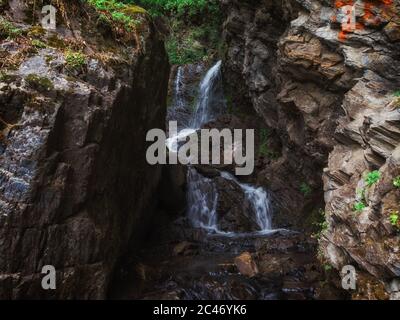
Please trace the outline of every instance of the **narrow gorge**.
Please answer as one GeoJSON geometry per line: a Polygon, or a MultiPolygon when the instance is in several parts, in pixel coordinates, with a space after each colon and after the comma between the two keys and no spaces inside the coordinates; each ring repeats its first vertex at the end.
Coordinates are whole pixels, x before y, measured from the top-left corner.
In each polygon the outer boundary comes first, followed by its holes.
{"type": "MultiPolygon", "coordinates": [[[[396,0],[257,0],[151,1],[0,0],[0,299],[229,300],[400,300],[400,2],[396,0]],[[165,144],[170,158],[186,140],[208,128],[227,131],[254,129],[254,169],[251,175],[235,175],[236,164],[149,164],[145,154],[151,144],[146,133],[155,128],[168,133],[176,120],[178,132],[169,136],[165,144]],[[51,265],[56,269],[57,290],[42,290],[43,267],[51,265]],[[50,4],[56,11],[56,29],[43,29],[42,8],[50,4]],[[357,286],[349,291],[343,284],[343,267],[355,268],[357,286]]],[[[227,156],[226,150],[220,150],[222,159],[227,156]]]]}

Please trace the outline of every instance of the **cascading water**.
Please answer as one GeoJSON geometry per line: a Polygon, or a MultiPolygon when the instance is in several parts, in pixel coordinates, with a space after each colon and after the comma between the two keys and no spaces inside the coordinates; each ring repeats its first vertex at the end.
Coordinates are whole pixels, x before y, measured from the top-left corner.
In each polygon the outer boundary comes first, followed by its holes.
{"type": "Polygon", "coordinates": [[[225,179],[233,181],[240,186],[246,196],[247,199],[250,203],[254,212],[256,220],[261,232],[271,231],[272,226],[272,214],[271,201],[268,193],[261,187],[257,188],[250,185],[241,183],[231,174],[227,172],[221,172],[221,176],[225,179]]]}
{"type": "MultiPolygon", "coordinates": [[[[168,148],[176,153],[180,141],[184,140],[188,136],[223,112],[226,106],[223,90],[221,70],[222,62],[219,61],[208,71],[200,84],[199,96],[196,109],[191,119],[189,128],[185,128],[179,132],[177,136],[169,138],[167,142],[168,148]]],[[[217,204],[218,200],[218,193],[217,188],[214,182],[198,173],[196,169],[189,167],[188,170],[187,180],[188,188],[187,192],[188,208],[188,216],[194,227],[200,227],[212,232],[229,235],[236,235],[233,233],[225,233],[218,230],[217,204]]],[[[233,181],[239,185],[245,195],[247,200],[251,205],[257,223],[261,232],[266,232],[271,230],[271,209],[269,195],[264,189],[241,183],[232,175],[226,172],[222,172],[221,177],[225,179],[233,181]]],[[[180,67],[177,72],[177,76],[175,82],[175,107],[181,107],[180,103],[185,103],[181,95],[183,69],[180,67]]]]}
{"type": "Polygon", "coordinates": [[[175,82],[174,95],[175,93],[174,100],[175,107],[180,108],[185,106],[185,102],[182,90],[183,88],[183,74],[184,70],[182,66],[179,66],[177,70],[177,74],[175,82]]]}
{"type": "Polygon", "coordinates": [[[211,179],[208,179],[201,175],[193,168],[188,167],[187,179],[188,183],[187,198],[189,206],[188,211],[188,216],[194,227],[199,227],[204,228],[210,231],[218,232],[217,221],[217,213],[216,213],[218,197],[216,186],[211,179]]]}
{"type": "MultiPolygon", "coordinates": [[[[200,85],[199,96],[197,102],[196,109],[190,120],[188,121],[189,125],[181,129],[177,135],[167,139],[167,147],[170,150],[176,153],[180,142],[185,140],[185,138],[192,134],[204,124],[212,120],[224,111],[226,104],[223,91],[221,70],[222,62],[219,61],[207,72],[200,85]]],[[[174,89],[174,109],[184,108],[186,103],[183,93],[184,79],[183,75],[184,68],[179,66],[177,72],[174,89]]]]}
{"type": "Polygon", "coordinates": [[[191,126],[192,128],[197,129],[201,127],[204,124],[213,120],[215,116],[221,113],[226,104],[222,87],[222,78],[221,71],[222,61],[219,61],[209,70],[204,78],[201,82],[200,87],[199,96],[195,113],[192,119],[191,126]]]}

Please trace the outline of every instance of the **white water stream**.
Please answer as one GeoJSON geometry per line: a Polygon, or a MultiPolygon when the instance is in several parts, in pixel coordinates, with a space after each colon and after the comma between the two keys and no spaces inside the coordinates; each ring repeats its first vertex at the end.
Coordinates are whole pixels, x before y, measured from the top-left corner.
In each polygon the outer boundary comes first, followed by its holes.
{"type": "MultiPolygon", "coordinates": [[[[217,206],[218,200],[218,193],[217,188],[213,180],[205,177],[198,173],[196,169],[189,167],[188,170],[187,180],[188,188],[187,192],[188,210],[188,216],[194,227],[203,228],[211,232],[233,236],[238,234],[221,232],[218,228],[217,206]]],[[[200,83],[199,96],[196,109],[190,122],[191,126],[180,131],[177,136],[171,137],[167,140],[167,145],[170,150],[177,152],[179,143],[207,123],[213,120],[221,112],[218,106],[224,103],[221,70],[222,62],[219,61],[208,71],[200,83]]],[[[272,227],[271,223],[272,211],[270,198],[267,192],[261,187],[257,188],[248,184],[240,183],[232,174],[225,172],[221,172],[221,177],[228,180],[232,181],[240,186],[251,205],[252,210],[259,228],[258,233],[270,233],[272,227]]],[[[183,78],[182,79],[183,70],[181,66],[178,70],[175,82],[175,103],[177,107],[181,107],[184,102],[183,95],[181,91],[183,78]]]]}

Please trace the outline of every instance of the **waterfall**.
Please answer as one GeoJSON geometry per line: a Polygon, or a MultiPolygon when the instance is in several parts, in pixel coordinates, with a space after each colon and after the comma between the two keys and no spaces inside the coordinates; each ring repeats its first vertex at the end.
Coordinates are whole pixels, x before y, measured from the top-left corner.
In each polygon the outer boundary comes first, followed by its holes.
{"type": "MultiPolygon", "coordinates": [[[[218,61],[206,74],[200,83],[199,96],[197,101],[196,110],[189,121],[190,125],[188,127],[184,128],[175,136],[169,137],[166,143],[169,150],[176,152],[181,141],[185,141],[185,138],[192,134],[204,124],[212,120],[224,111],[226,104],[223,91],[221,69],[222,61],[218,61]]],[[[174,108],[185,107],[186,102],[183,94],[184,80],[183,72],[184,70],[182,66],[179,66],[177,72],[174,89],[174,108]]]]}
{"type": "Polygon", "coordinates": [[[175,81],[175,86],[174,91],[175,95],[174,98],[175,106],[179,108],[183,107],[185,106],[185,102],[183,92],[183,87],[184,81],[183,77],[184,69],[182,66],[179,66],[177,70],[177,75],[175,81]]]}
{"type": "MultiPolygon", "coordinates": [[[[205,124],[213,120],[224,111],[226,104],[223,91],[221,70],[222,62],[218,61],[206,74],[200,83],[199,94],[195,111],[190,121],[190,125],[179,132],[177,136],[171,137],[167,140],[167,145],[170,150],[177,152],[179,143],[191,134],[195,132],[205,124]]],[[[213,180],[205,177],[198,173],[195,168],[189,167],[187,177],[187,186],[188,216],[191,222],[194,227],[203,228],[211,232],[232,236],[235,233],[225,233],[218,230],[218,219],[217,214],[218,192],[217,187],[213,180]]],[[[236,177],[226,172],[222,172],[221,177],[225,179],[233,181],[240,186],[253,211],[255,220],[260,228],[259,232],[266,232],[271,230],[271,220],[272,212],[268,193],[262,188],[256,188],[248,184],[243,184],[238,181],[236,177]]],[[[183,80],[183,68],[179,66],[175,82],[175,107],[182,107],[185,103],[182,91],[184,85],[183,80]]]]}
{"type": "Polygon", "coordinates": [[[212,180],[204,177],[198,173],[196,169],[189,167],[187,179],[188,187],[187,193],[188,207],[188,216],[194,227],[199,227],[204,228],[210,231],[218,232],[217,223],[217,213],[216,213],[218,197],[216,186],[212,180]]]}
{"type": "Polygon", "coordinates": [[[222,78],[221,71],[222,61],[218,61],[207,73],[201,82],[200,86],[199,97],[197,104],[196,110],[191,123],[191,127],[197,129],[201,127],[204,124],[213,120],[216,115],[222,112],[226,105],[223,92],[222,85],[222,78]]]}
{"type": "Polygon", "coordinates": [[[270,231],[272,227],[272,213],[271,202],[269,194],[261,187],[257,188],[251,185],[247,184],[240,183],[233,175],[227,172],[221,172],[221,176],[225,179],[233,181],[240,186],[251,205],[255,215],[256,221],[261,231],[270,231]]]}

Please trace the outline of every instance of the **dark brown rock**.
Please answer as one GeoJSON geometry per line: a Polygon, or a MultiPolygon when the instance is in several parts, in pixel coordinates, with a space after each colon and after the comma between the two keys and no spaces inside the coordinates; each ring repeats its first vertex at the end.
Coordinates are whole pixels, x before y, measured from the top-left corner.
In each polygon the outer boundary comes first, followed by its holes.
{"type": "MultiPolygon", "coordinates": [[[[248,1],[222,0],[225,15],[224,34],[227,45],[224,67],[227,91],[234,105],[246,110],[252,109],[260,116],[273,133],[269,138],[279,142],[281,149],[279,158],[257,162],[257,181],[273,192],[276,210],[275,225],[299,229],[309,228],[314,211],[324,207],[329,227],[323,234],[320,247],[328,261],[339,271],[346,264],[355,264],[387,286],[400,276],[398,247],[400,235],[388,222],[388,217],[398,204],[398,190],[394,188],[392,181],[399,173],[400,114],[398,110],[398,99],[392,94],[400,88],[399,49],[398,37],[399,1],[374,3],[375,24],[364,20],[360,13],[356,13],[360,27],[345,34],[341,33],[340,24],[334,22],[340,10],[327,1],[248,1]],[[366,209],[359,213],[353,211],[355,202],[360,200],[356,190],[365,187],[364,176],[374,170],[380,170],[381,180],[365,192],[366,209]],[[299,188],[304,183],[311,188],[307,197],[299,188]]],[[[385,296],[377,293],[369,298],[376,299],[385,296]]],[[[392,297],[397,297],[397,293],[391,293],[392,297]]]]}
{"type": "MultiPolygon", "coordinates": [[[[55,48],[41,49],[21,61],[16,71],[6,70],[13,78],[12,82],[0,84],[0,115],[5,121],[19,124],[1,142],[0,161],[0,297],[13,299],[30,298],[97,299],[105,298],[116,263],[129,244],[142,236],[153,216],[158,200],[156,196],[161,175],[161,167],[150,167],[146,161],[146,132],[151,129],[164,127],[169,66],[163,43],[149,20],[144,20],[141,28],[142,46],[138,52],[136,44],[128,43],[123,46],[112,40],[112,62],[102,60],[110,54],[101,35],[92,36],[93,26],[78,5],[70,19],[75,30],[75,36],[63,25],[53,34],[63,36],[64,41],[78,41],[87,48],[85,68],[73,76],[68,71],[63,51],[55,48]],[[43,265],[53,265],[57,272],[57,291],[46,291],[41,288],[42,270],[43,265]],[[32,86],[33,81],[41,86],[32,86]],[[90,36],[83,39],[80,34],[90,36]],[[85,27],[85,33],[79,26],[85,27]]],[[[16,52],[23,49],[17,42],[16,52]]]]}

